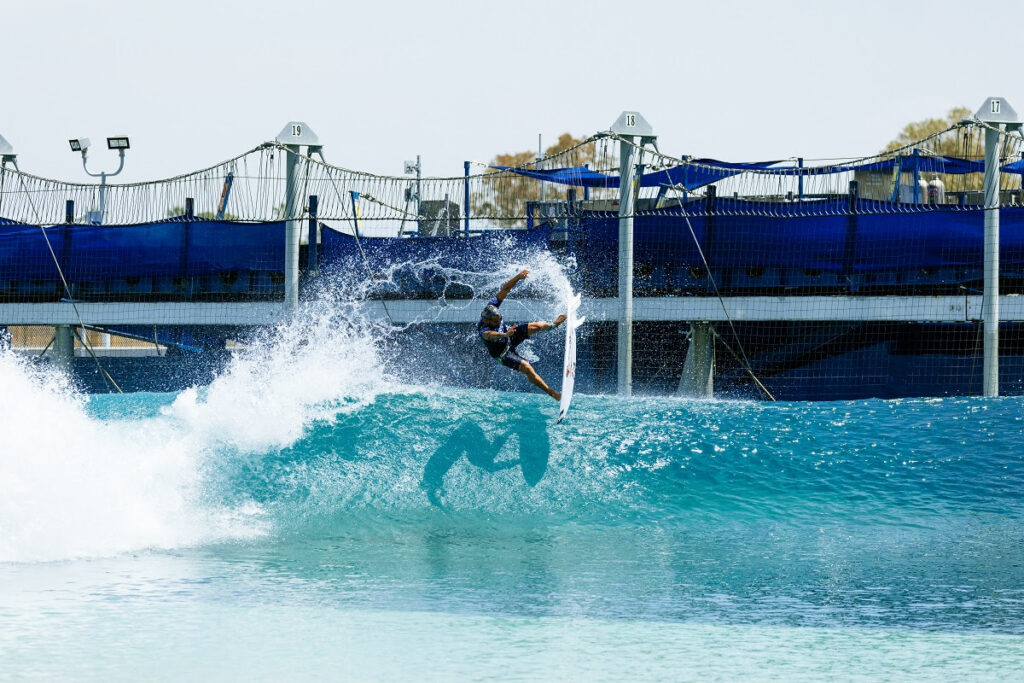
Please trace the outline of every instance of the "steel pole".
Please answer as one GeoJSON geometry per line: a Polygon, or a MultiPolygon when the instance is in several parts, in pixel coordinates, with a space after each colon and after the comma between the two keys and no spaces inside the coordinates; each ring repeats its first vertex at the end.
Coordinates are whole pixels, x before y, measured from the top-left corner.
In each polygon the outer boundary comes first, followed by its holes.
{"type": "Polygon", "coordinates": [[[319,235],[318,222],[317,218],[318,212],[318,195],[311,195],[309,198],[309,213],[307,239],[307,273],[309,277],[316,276],[318,269],[318,257],[319,235]]]}
{"type": "Polygon", "coordinates": [[[619,219],[618,288],[619,312],[617,347],[617,393],[621,396],[630,397],[632,392],[632,333],[633,311],[633,263],[634,259],[633,238],[633,215],[635,211],[635,175],[638,158],[638,149],[633,143],[636,139],[631,137],[620,142],[620,194],[619,219]]]}
{"type": "Polygon", "coordinates": [[[470,230],[470,182],[469,178],[471,161],[464,161],[464,236],[469,238],[470,230]]]}
{"type": "Polygon", "coordinates": [[[987,397],[999,396],[999,200],[1000,174],[998,152],[1000,133],[992,128],[986,128],[985,138],[984,213],[984,279],[983,314],[984,333],[983,394],[987,397]]]}

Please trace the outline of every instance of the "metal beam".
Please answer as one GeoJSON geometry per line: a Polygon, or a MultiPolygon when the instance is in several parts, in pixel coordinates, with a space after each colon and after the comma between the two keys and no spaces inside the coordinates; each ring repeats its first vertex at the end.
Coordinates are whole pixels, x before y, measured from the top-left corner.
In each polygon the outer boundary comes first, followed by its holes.
{"type": "MultiPolygon", "coordinates": [[[[258,326],[274,324],[284,319],[284,308],[281,302],[223,303],[195,303],[173,302],[149,303],[101,303],[77,302],[77,307],[81,320],[90,325],[197,325],[258,326]]],[[[80,325],[79,317],[70,303],[25,303],[21,304],[0,304],[0,317],[6,325],[80,325]]]]}
{"type": "MultiPolygon", "coordinates": [[[[634,297],[634,320],[645,322],[657,321],[706,322],[745,321],[979,322],[982,318],[982,295],[965,296],[782,296],[716,297],[634,297]]],[[[86,324],[107,325],[264,326],[278,323],[287,318],[283,302],[215,303],[210,302],[98,303],[79,302],[76,306],[86,324]]],[[[431,300],[388,300],[385,305],[395,323],[475,323],[479,320],[480,302],[476,300],[450,300],[444,304],[431,300]]],[[[79,319],[69,303],[23,303],[19,304],[0,304],[0,325],[79,325],[79,319]]],[[[522,321],[557,314],[548,301],[509,298],[503,304],[502,311],[510,321],[522,321]]],[[[584,299],[581,311],[592,322],[613,322],[619,320],[619,302],[617,298],[584,299]]],[[[1002,295],[999,302],[1002,321],[1024,322],[1024,296],[1002,295]]],[[[388,317],[381,300],[364,301],[363,310],[370,319],[387,321],[388,317]]]]}

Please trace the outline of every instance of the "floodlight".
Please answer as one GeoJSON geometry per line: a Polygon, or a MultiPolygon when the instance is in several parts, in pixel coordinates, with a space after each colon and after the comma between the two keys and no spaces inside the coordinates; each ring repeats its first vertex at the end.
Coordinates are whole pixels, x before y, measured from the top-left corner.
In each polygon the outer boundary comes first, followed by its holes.
{"type": "Polygon", "coordinates": [[[130,148],[129,138],[125,136],[120,137],[108,137],[107,140],[108,149],[113,150],[125,150],[130,148]]]}
{"type": "Polygon", "coordinates": [[[88,149],[90,145],[90,142],[88,138],[81,138],[77,139],[70,139],[69,144],[72,152],[80,152],[85,153],[88,149]]]}

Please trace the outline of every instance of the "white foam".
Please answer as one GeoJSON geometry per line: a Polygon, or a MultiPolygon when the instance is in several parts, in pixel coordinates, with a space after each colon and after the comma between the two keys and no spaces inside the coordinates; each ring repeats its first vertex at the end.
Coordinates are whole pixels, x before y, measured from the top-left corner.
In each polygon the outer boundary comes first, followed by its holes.
{"type": "Polygon", "coordinates": [[[196,441],[196,447],[224,444],[243,452],[264,452],[281,449],[297,441],[309,425],[318,420],[329,420],[339,413],[367,403],[386,387],[370,327],[348,324],[326,306],[318,305],[293,324],[281,326],[261,342],[234,358],[225,372],[204,389],[192,388],[181,393],[163,413],[196,441]]]}
{"type": "Polygon", "coordinates": [[[283,327],[235,358],[225,372],[206,388],[185,390],[157,416],[102,420],[89,413],[87,396],[77,393],[57,370],[34,366],[7,350],[0,353],[0,561],[41,561],[112,554],[149,547],[167,548],[265,533],[267,526],[261,507],[249,500],[219,502],[204,489],[204,473],[216,468],[218,459],[284,448],[298,440],[309,425],[371,400],[385,387],[372,338],[350,325],[338,324],[336,317],[323,312],[283,327]]]}

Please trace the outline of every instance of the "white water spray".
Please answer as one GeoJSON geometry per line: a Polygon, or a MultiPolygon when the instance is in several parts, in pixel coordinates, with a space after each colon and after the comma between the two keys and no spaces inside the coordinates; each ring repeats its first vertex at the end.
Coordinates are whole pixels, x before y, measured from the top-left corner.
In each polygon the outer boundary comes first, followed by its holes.
{"type": "Polygon", "coordinates": [[[105,397],[135,411],[149,403],[149,415],[98,419],[90,408],[90,398],[78,393],[56,369],[33,365],[9,351],[0,351],[0,422],[0,491],[0,561],[39,561],[113,554],[148,547],[166,548],[262,534],[267,528],[260,506],[250,501],[236,501],[227,506],[206,497],[204,472],[224,458],[243,457],[250,453],[270,454],[299,440],[310,425],[372,401],[379,391],[391,389],[383,379],[373,339],[360,327],[338,323],[335,314],[310,312],[295,323],[283,326],[233,359],[226,371],[207,387],[189,389],[159,411],[152,410],[153,397],[105,397]]]}

